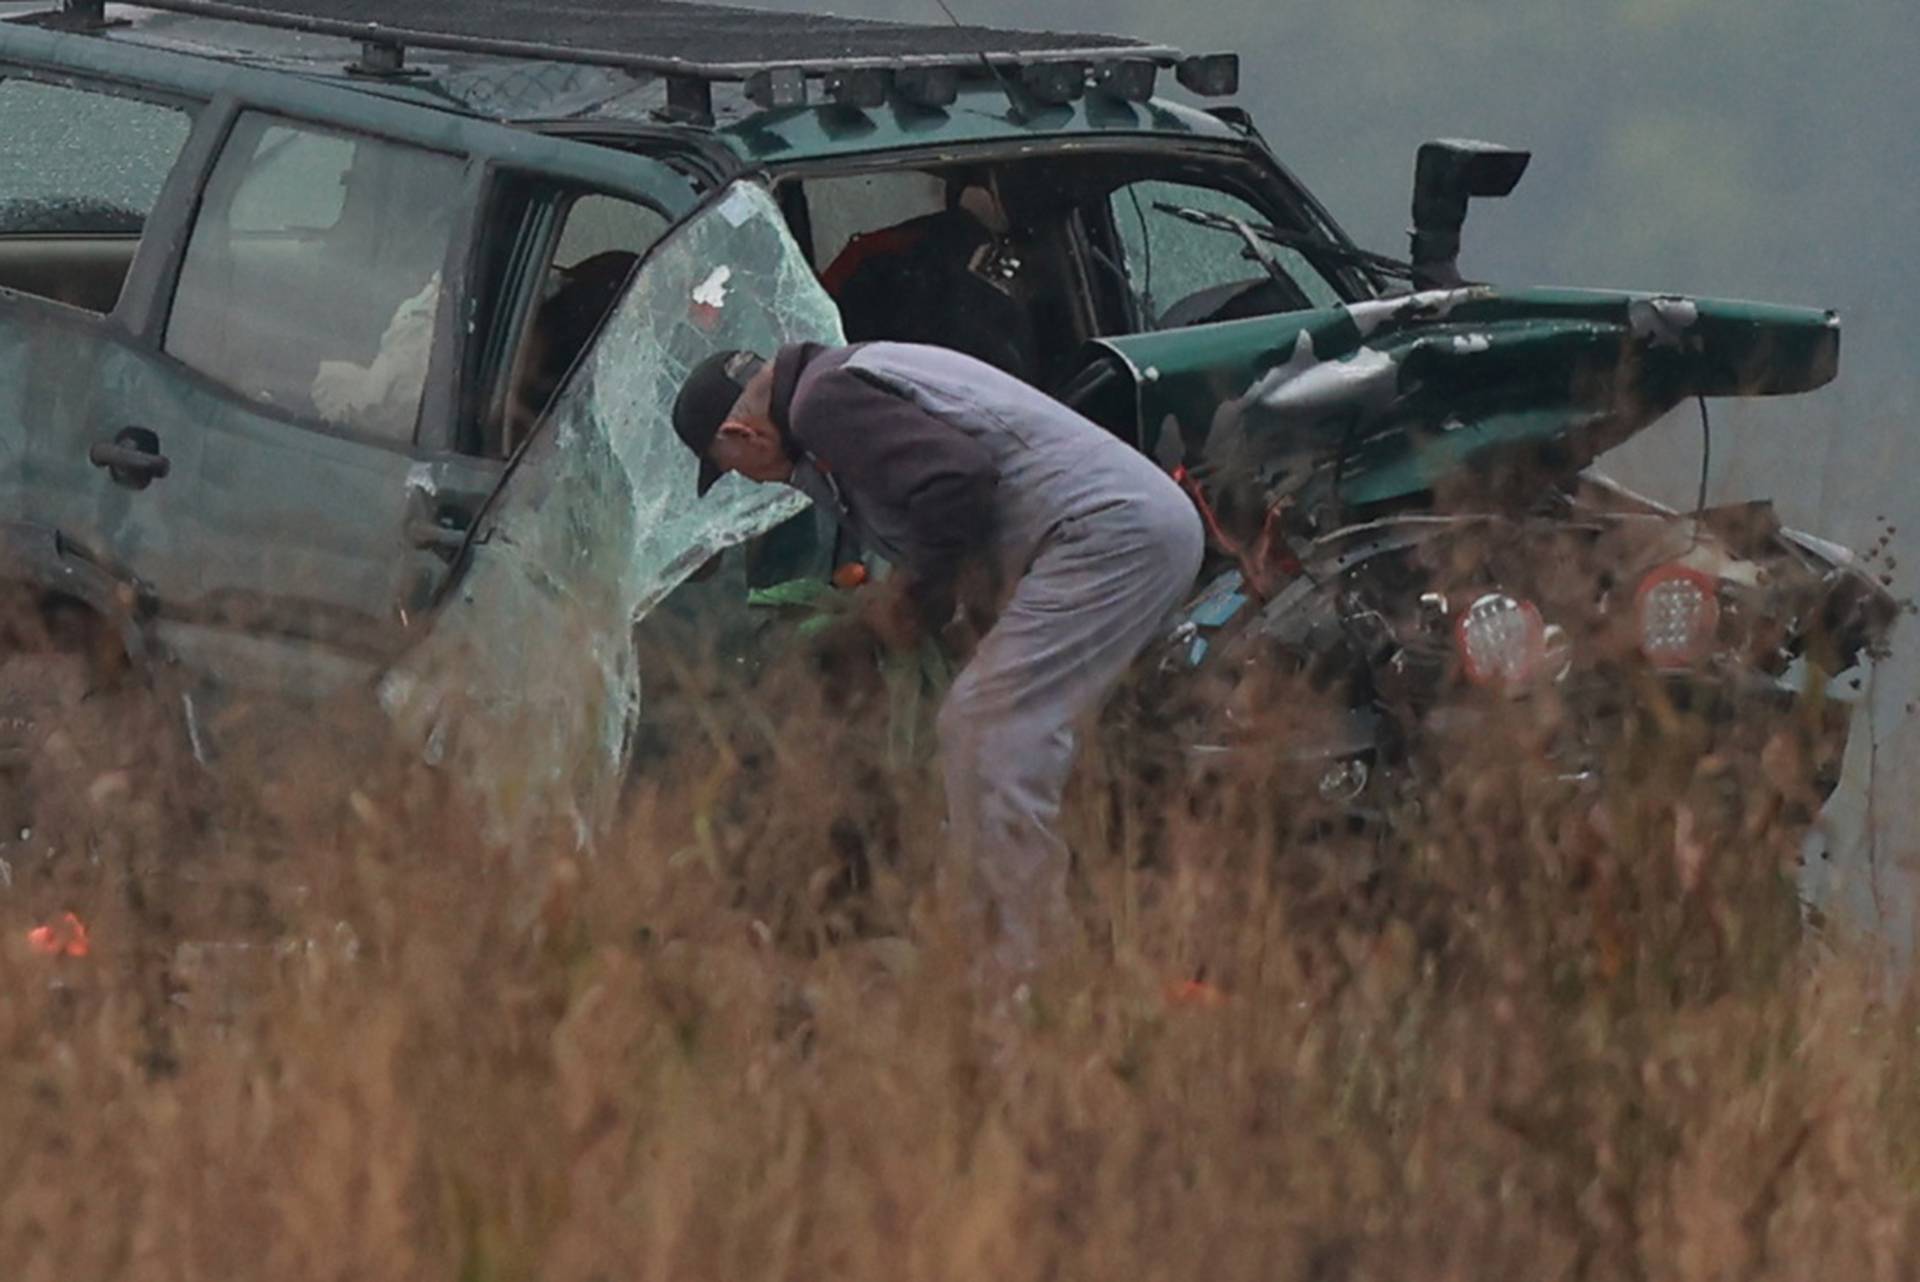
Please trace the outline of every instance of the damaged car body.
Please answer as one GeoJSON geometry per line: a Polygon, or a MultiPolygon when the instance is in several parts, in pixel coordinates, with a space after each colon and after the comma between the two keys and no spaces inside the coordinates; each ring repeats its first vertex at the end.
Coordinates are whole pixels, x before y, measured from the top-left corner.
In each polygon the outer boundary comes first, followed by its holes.
{"type": "Polygon", "coordinates": [[[1619,684],[1626,663],[1666,677],[1734,670],[1772,691],[1826,681],[1885,643],[1895,605],[1844,551],[1778,528],[1764,504],[1675,514],[1599,481],[1585,469],[1610,447],[1696,399],[1804,393],[1835,377],[1839,323],[1824,311],[1662,296],[1469,285],[1455,262],[1470,200],[1512,191],[1526,154],[1474,142],[1429,143],[1416,160],[1413,251],[1405,263],[1359,249],[1280,162],[1243,112],[1156,96],[1163,73],[1203,98],[1233,93],[1237,63],[1114,38],[872,23],[670,3],[466,6],[184,1],[139,5],[0,4],[0,101],[12,135],[0,180],[0,520],[12,574],[42,601],[76,602],[176,689],[190,735],[226,691],[257,690],[312,700],[366,688],[428,756],[479,782],[504,833],[559,818],[585,837],[611,816],[644,704],[632,628],[665,600],[744,609],[748,589],[831,573],[846,553],[796,495],[729,479],[701,502],[667,414],[682,373],[717,349],[884,338],[942,342],[990,360],[1077,408],[1181,477],[1206,516],[1214,555],[1157,669],[1170,678],[1257,651],[1341,666],[1353,729],[1319,750],[1337,793],[1403,751],[1410,717],[1438,726],[1447,689],[1619,684]],[[1528,548],[1567,537],[1633,568],[1594,599],[1564,603],[1528,548]],[[1435,498],[1461,484],[1480,487],[1470,512],[1435,498]],[[1436,551],[1471,540],[1476,559],[1436,551]]]}

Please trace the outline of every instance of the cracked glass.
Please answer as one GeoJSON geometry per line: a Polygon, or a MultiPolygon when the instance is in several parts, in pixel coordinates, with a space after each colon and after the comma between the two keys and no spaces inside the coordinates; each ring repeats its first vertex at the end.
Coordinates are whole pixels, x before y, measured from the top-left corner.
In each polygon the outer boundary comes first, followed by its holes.
{"type": "Polygon", "coordinates": [[[8,234],[138,234],[191,130],[191,118],[179,109],[92,90],[17,78],[0,79],[0,183],[0,230],[8,234]]]}
{"type": "Polygon", "coordinates": [[[633,625],[710,558],[804,510],[807,500],[785,486],[759,486],[730,474],[702,499],[695,496],[696,464],[670,426],[670,409],[687,370],[713,351],[741,347],[767,354],[786,341],[841,342],[840,318],[764,188],[742,181],[660,242],[640,267],[630,288],[509,474],[471,549],[468,567],[420,643],[384,680],[383,701],[400,726],[435,760],[477,788],[502,839],[518,842],[557,822],[583,843],[612,817],[643,690],[632,641],[633,625]]]}

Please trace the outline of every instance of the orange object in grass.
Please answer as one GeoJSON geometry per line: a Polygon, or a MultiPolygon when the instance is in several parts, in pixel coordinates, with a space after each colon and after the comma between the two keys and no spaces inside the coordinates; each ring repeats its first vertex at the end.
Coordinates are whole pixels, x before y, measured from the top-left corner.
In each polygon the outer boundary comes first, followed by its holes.
{"type": "Polygon", "coordinates": [[[842,564],[833,571],[831,581],[835,587],[844,590],[849,590],[860,587],[868,581],[869,573],[865,564],[857,561],[842,564]]]}
{"type": "Polygon", "coordinates": [[[1214,1008],[1223,1005],[1228,1000],[1224,991],[1200,979],[1169,982],[1165,992],[1167,1005],[1208,1008],[1214,1008]]]}
{"type": "Polygon", "coordinates": [[[86,957],[90,950],[88,932],[84,923],[73,912],[68,912],[57,922],[36,927],[28,932],[28,942],[35,951],[51,956],[86,957]]]}

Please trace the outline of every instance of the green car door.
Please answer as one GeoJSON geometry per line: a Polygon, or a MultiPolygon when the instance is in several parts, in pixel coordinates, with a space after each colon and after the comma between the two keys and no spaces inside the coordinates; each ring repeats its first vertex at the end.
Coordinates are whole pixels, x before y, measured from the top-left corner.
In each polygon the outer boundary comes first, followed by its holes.
{"type": "MultiPolygon", "coordinates": [[[[482,310],[514,258],[493,226],[495,177],[510,170],[521,188],[589,184],[647,204],[671,222],[695,202],[690,180],[654,160],[507,129],[423,106],[315,85],[295,77],[142,52],[136,89],[102,76],[114,103],[205,93],[197,112],[182,109],[171,155],[142,144],[151,177],[144,208],[117,224],[126,285],[104,316],[35,301],[27,313],[0,305],[0,446],[22,456],[7,476],[33,529],[75,563],[99,568],[136,607],[146,639],[194,675],[216,676],[220,685],[311,695],[372,674],[400,651],[445,582],[467,525],[497,483],[505,462],[473,448],[459,422],[471,409],[463,380],[490,337],[482,310]]],[[[39,33],[5,34],[0,61],[29,47],[51,64],[32,74],[65,81],[91,70],[59,59],[126,61],[75,43],[39,48],[39,33]]]]}
{"type": "MultiPolygon", "coordinates": [[[[123,288],[147,240],[143,233],[188,148],[197,103],[107,82],[78,79],[46,69],[0,63],[0,523],[8,578],[77,597],[106,611],[117,610],[123,598],[105,530],[139,523],[130,488],[103,488],[85,442],[86,423],[98,388],[110,378],[127,336],[120,316],[123,288]]],[[[159,467],[149,459],[128,459],[132,469],[159,467]]]]}
{"type": "Polygon", "coordinates": [[[468,218],[469,157],[251,108],[238,112],[205,181],[159,332],[159,351],[128,348],[124,368],[98,388],[90,415],[93,439],[162,452],[170,466],[150,489],[166,493],[148,510],[192,555],[146,557],[140,528],[113,531],[126,562],[142,568],[161,602],[156,623],[168,650],[191,667],[220,672],[223,683],[318,689],[373,668],[394,651],[448,569],[442,531],[470,516],[491,485],[484,461],[470,460],[462,486],[449,474],[462,463],[431,447],[420,429],[430,387],[452,360],[451,315],[463,286],[453,254],[468,218]]]}
{"type": "Polygon", "coordinates": [[[527,836],[555,818],[584,833],[601,828],[613,812],[643,691],[633,640],[633,625],[718,553],[772,528],[806,508],[799,491],[727,476],[705,497],[695,495],[696,461],[671,430],[671,406],[686,372],[714,351],[740,347],[770,354],[784,342],[842,342],[841,320],[767,190],[754,180],[739,180],[661,240],[645,258],[584,359],[480,521],[467,566],[420,640],[386,677],[381,691],[390,714],[436,760],[458,761],[504,834],[527,836]]]}

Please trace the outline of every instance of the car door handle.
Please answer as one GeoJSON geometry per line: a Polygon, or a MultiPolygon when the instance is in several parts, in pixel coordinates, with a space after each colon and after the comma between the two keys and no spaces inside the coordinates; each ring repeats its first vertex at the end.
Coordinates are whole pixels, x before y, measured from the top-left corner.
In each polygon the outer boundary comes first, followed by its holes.
{"type": "Polygon", "coordinates": [[[94,465],[108,469],[116,474],[125,473],[131,476],[152,479],[164,478],[170,473],[170,461],[166,456],[147,452],[136,447],[107,442],[94,443],[89,452],[89,459],[94,465]]]}
{"type": "Polygon", "coordinates": [[[119,432],[113,440],[96,442],[89,448],[88,457],[93,466],[107,469],[115,483],[134,489],[143,489],[154,480],[168,476],[171,468],[170,460],[159,452],[158,436],[149,429],[130,427],[119,432]]]}

